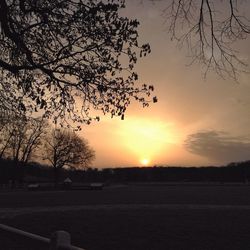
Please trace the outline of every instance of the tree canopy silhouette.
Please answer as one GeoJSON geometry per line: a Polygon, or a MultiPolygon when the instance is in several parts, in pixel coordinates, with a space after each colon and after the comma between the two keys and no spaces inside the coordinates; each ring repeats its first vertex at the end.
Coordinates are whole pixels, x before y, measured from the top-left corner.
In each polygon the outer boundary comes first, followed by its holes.
{"type": "Polygon", "coordinates": [[[15,116],[10,116],[9,119],[4,121],[1,127],[1,119],[0,122],[0,158],[11,159],[16,163],[20,163],[24,165],[33,158],[35,158],[35,151],[41,146],[43,137],[46,133],[46,129],[48,125],[45,119],[39,118],[34,118],[15,116]]]}
{"type": "Polygon", "coordinates": [[[0,89],[1,109],[18,110],[27,113],[37,111],[42,112],[47,117],[52,117],[56,120],[63,119],[89,123],[92,118],[91,112],[93,109],[102,111],[109,114],[123,117],[127,107],[133,98],[147,106],[149,101],[147,99],[153,89],[151,85],[143,85],[139,87],[134,83],[139,77],[133,69],[139,55],[144,57],[151,51],[148,44],[139,45],[137,28],[140,22],[119,15],[119,9],[124,7],[124,0],[108,0],[104,1],[94,0],[77,1],[71,0],[42,0],[25,0],[21,1],[7,0],[0,0],[0,7],[0,89]]]}
{"type": "Polygon", "coordinates": [[[63,129],[53,129],[50,134],[47,138],[45,143],[44,160],[46,160],[50,163],[54,170],[55,176],[55,185],[58,180],[59,172],[63,167],[67,167],[73,169],[85,169],[89,167],[92,163],[95,158],[95,153],[93,149],[89,145],[87,140],[78,136],[76,133],[70,130],[63,129]]]}

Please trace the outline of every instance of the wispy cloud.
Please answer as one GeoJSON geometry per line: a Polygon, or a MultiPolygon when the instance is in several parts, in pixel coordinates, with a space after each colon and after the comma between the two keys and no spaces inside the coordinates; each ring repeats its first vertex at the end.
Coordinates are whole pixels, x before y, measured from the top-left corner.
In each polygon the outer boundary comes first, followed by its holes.
{"type": "Polygon", "coordinates": [[[191,153],[206,157],[212,160],[216,160],[222,162],[226,162],[246,160],[250,159],[250,136],[233,136],[225,132],[213,130],[207,131],[202,131],[189,135],[185,141],[185,148],[191,153]]]}

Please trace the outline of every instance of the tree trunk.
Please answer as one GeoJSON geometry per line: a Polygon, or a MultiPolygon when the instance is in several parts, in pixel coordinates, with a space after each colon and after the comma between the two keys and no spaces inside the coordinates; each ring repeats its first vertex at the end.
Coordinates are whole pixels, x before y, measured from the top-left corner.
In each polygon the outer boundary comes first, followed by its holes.
{"type": "Polygon", "coordinates": [[[60,169],[58,167],[54,167],[54,187],[57,189],[59,186],[59,181],[60,173],[60,169]]]}

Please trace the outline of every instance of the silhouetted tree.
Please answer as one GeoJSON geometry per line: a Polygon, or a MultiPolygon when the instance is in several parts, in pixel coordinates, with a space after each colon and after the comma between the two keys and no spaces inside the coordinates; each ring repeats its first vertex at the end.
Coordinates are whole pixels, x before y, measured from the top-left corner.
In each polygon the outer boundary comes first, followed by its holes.
{"type": "Polygon", "coordinates": [[[95,154],[92,148],[88,145],[88,141],[80,137],[74,132],[70,131],[72,130],[53,129],[51,133],[48,137],[46,141],[45,146],[44,159],[48,161],[54,169],[55,176],[55,186],[58,183],[59,171],[64,167],[79,169],[85,169],[90,166],[95,157],[95,154]]]}
{"type": "Polygon", "coordinates": [[[8,125],[5,127],[5,131],[3,133],[3,137],[6,136],[5,144],[6,148],[4,154],[5,158],[9,158],[15,161],[21,162],[25,164],[30,160],[32,155],[37,147],[41,146],[41,140],[45,133],[46,123],[42,118],[38,118],[16,117],[14,116],[10,121],[8,125]]]}
{"type": "Polygon", "coordinates": [[[5,116],[5,115],[1,113],[0,120],[0,159],[2,159],[4,155],[5,151],[8,147],[9,146],[12,135],[13,134],[9,125],[10,125],[10,118],[5,116]]]}
{"type": "MultiPolygon", "coordinates": [[[[215,70],[217,74],[223,77],[228,76],[236,81],[240,71],[247,69],[247,63],[239,56],[238,51],[234,46],[237,41],[246,39],[250,32],[250,28],[249,11],[247,11],[249,7],[248,1],[228,0],[216,1],[218,0],[169,0],[163,11],[166,19],[166,23],[169,27],[169,31],[172,40],[176,40],[180,46],[186,45],[190,53],[191,59],[191,63],[196,62],[200,63],[204,68],[205,77],[209,70],[215,70]]],[[[157,0],[150,0],[155,2],[157,0]]]]}
{"type": "Polygon", "coordinates": [[[123,0],[108,0],[104,1],[96,0],[75,1],[67,0],[46,0],[42,1],[32,0],[15,1],[11,0],[1,0],[0,5],[0,97],[1,101],[0,109],[17,110],[28,113],[36,111],[43,112],[45,116],[63,120],[68,119],[75,121],[89,123],[91,119],[90,109],[100,110],[104,113],[123,117],[127,107],[133,98],[147,106],[149,102],[144,98],[150,95],[154,87],[145,85],[138,87],[134,83],[139,77],[133,70],[139,54],[143,56],[150,52],[149,44],[139,45],[137,29],[140,22],[119,16],[119,9],[125,8],[123,0]]]}
{"type": "Polygon", "coordinates": [[[22,169],[18,168],[24,166],[27,162],[31,160],[32,156],[34,156],[35,152],[41,144],[42,138],[46,132],[46,122],[41,118],[31,118],[16,116],[12,116],[14,117],[9,117],[8,121],[0,132],[0,158],[5,158],[12,160],[16,169],[16,173],[21,181],[22,177],[22,169]]]}

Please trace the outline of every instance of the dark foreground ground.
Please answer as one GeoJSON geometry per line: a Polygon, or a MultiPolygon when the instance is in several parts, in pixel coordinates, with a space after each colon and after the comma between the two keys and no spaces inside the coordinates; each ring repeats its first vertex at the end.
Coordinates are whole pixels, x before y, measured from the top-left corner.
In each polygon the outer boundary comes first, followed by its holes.
{"type": "MultiPolygon", "coordinates": [[[[250,249],[250,186],[244,186],[130,186],[128,187],[112,187],[99,191],[72,191],[28,192],[0,192],[0,222],[9,225],[47,237],[55,230],[65,230],[71,233],[73,244],[89,250],[176,250],[237,249],[241,250],[250,249]]],[[[36,249],[48,249],[36,243],[5,232],[0,230],[0,250],[23,249],[27,250],[36,249]]]]}

